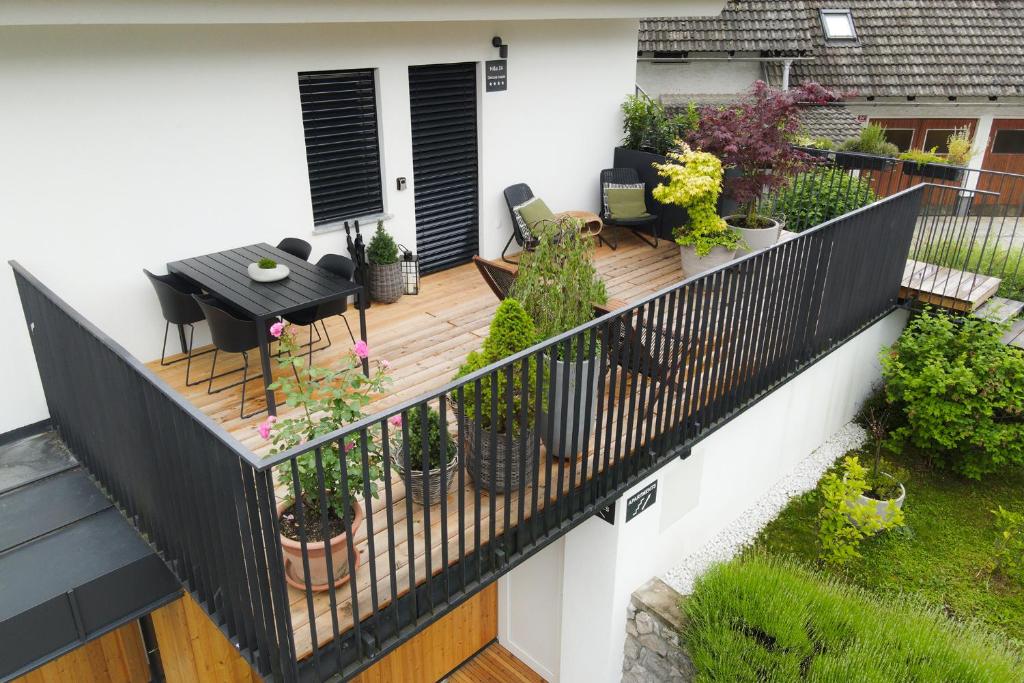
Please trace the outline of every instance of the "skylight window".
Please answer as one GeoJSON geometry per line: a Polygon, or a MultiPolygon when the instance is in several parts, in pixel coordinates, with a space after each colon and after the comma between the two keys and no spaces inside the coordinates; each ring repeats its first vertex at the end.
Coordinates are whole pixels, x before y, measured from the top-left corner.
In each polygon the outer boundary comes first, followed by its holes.
{"type": "Polygon", "coordinates": [[[826,40],[849,41],[857,39],[855,28],[851,11],[847,9],[824,9],[820,10],[822,26],[826,40]]]}

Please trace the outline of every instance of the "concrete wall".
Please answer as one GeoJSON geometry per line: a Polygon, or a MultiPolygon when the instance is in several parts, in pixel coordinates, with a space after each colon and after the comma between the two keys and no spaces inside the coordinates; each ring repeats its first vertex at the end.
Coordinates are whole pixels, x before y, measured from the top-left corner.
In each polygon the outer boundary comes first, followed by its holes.
{"type": "Polygon", "coordinates": [[[624,503],[617,505],[615,526],[594,517],[566,535],[560,552],[544,551],[500,580],[511,600],[529,595],[530,608],[505,612],[499,639],[523,660],[539,662],[538,670],[563,683],[607,683],[620,680],[629,595],[654,575],[661,574],[737,518],[797,464],[849,420],[880,376],[877,355],[881,347],[895,340],[906,323],[906,312],[899,311],[885,318],[788,383],[697,445],[688,459],[673,462],[625,493],[620,502],[657,479],[657,501],[626,524],[624,503]],[[529,640],[515,636],[530,632],[541,638],[557,638],[561,646],[556,651],[548,641],[532,647],[529,640]],[[560,624],[556,634],[549,625],[560,624]]]}
{"type": "MultiPolygon", "coordinates": [[[[554,208],[594,208],[597,172],[611,164],[614,144],[621,138],[620,102],[635,86],[636,20],[254,26],[105,26],[0,28],[0,225],[2,260],[17,259],[136,356],[147,361],[159,356],[164,323],[142,267],[161,272],[167,261],[291,235],[313,241],[314,259],[327,252],[345,252],[344,232],[314,235],[296,72],[336,68],[377,68],[385,201],[389,228],[404,245],[415,245],[414,197],[407,71],[409,65],[494,59],[491,37],[499,34],[510,47],[508,92],[479,94],[480,168],[480,242],[482,254],[496,257],[512,229],[500,191],[509,184],[526,180],[554,208]],[[409,190],[395,191],[395,178],[408,177],[409,190]]],[[[0,433],[45,418],[46,411],[12,275],[0,275],[0,313],[9,324],[0,369],[7,390],[0,402],[0,433]]]]}
{"type": "Polygon", "coordinates": [[[757,61],[744,61],[740,60],[722,61],[654,62],[638,60],[636,67],[636,82],[651,97],[655,99],[664,94],[735,94],[744,92],[757,80],[763,78],[761,63],[757,61]]]}

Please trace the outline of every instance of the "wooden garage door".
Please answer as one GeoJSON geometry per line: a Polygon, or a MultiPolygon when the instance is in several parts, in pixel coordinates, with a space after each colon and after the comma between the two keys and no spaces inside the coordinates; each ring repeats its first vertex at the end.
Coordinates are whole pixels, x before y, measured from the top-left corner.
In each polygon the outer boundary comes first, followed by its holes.
{"type": "MultiPolygon", "coordinates": [[[[871,118],[870,123],[879,125],[886,129],[890,140],[899,146],[901,152],[910,149],[928,149],[938,146],[940,154],[950,134],[957,129],[967,128],[973,134],[977,125],[977,119],[961,118],[871,118]]],[[[958,183],[914,176],[907,176],[902,173],[902,164],[898,162],[893,170],[889,172],[872,174],[872,187],[880,195],[887,196],[923,181],[948,185],[957,185],[958,183]]],[[[946,199],[948,193],[948,203],[956,202],[956,193],[950,191],[933,197],[946,199]]]]}
{"type": "MultiPolygon", "coordinates": [[[[1024,119],[994,119],[991,131],[985,150],[982,166],[984,170],[1008,173],[1024,174],[1024,119]]],[[[1024,202],[1024,183],[1018,179],[996,173],[991,174],[983,173],[978,188],[999,193],[998,204],[1004,207],[1020,207],[1024,202]]]]}

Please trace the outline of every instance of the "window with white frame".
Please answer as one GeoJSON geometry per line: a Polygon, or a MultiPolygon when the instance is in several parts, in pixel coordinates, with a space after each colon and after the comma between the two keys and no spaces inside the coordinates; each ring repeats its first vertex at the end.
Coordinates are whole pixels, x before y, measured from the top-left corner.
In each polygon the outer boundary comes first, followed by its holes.
{"type": "Polygon", "coordinates": [[[847,9],[821,9],[820,14],[823,31],[826,39],[830,41],[855,41],[857,37],[851,10],[847,9]]]}

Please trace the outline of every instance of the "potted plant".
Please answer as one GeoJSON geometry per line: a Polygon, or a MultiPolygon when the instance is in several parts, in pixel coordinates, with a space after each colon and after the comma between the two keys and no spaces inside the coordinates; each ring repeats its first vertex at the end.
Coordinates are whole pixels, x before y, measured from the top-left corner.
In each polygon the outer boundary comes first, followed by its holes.
{"type": "Polygon", "coordinates": [[[249,277],[258,282],[272,282],[280,280],[288,276],[290,272],[288,267],[278,263],[272,259],[264,257],[255,263],[250,263],[247,268],[249,277]]]}
{"type": "MultiPolygon", "coordinates": [[[[563,218],[558,224],[548,225],[540,231],[535,249],[522,255],[517,276],[511,290],[511,296],[519,301],[534,323],[538,339],[549,339],[593,320],[594,305],[607,303],[606,289],[593,264],[594,240],[581,232],[583,222],[574,218],[563,218]]],[[[593,422],[596,414],[596,401],[592,402],[590,414],[582,408],[576,409],[575,402],[597,391],[598,373],[596,359],[601,351],[597,339],[593,340],[594,353],[590,356],[591,340],[588,332],[582,338],[583,358],[578,358],[580,339],[573,339],[568,350],[561,344],[549,348],[551,380],[554,386],[554,401],[549,411],[541,410],[539,423],[548,453],[563,458],[573,457],[572,444],[576,443],[578,452],[586,448],[583,439],[587,424],[593,422]],[[563,396],[569,396],[567,415],[562,414],[563,396]]]]}
{"type": "MultiPolygon", "coordinates": [[[[514,488],[531,485],[537,464],[529,458],[535,434],[536,405],[532,398],[536,388],[538,368],[533,356],[512,364],[511,387],[506,371],[486,374],[477,381],[464,384],[462,404],[453,406],[461,412],[467,423],[465,427],[467,468],[476,485],[487,491],[502,493],[506,487],[514,488]],[[522,378],[523,363],[527,363],[527,380],[524,386],[522,378]],[[525,481],[520,482],[520,469],[524,472],[525,481]],[[491,404],[496,399],[497,408],[491,404]],[[511,411],[508,400],[511,395],[511,411]]],[[[531,346],[536,340],[536,329],[527,312],[516,299],[507,298],[499,305],[481,349],[470,353],[456,374],[456,379],[473,373],[531,346]]]]}
{"type": "Polygon", "coordinates": [[[713,154],[695,151],[683,143],[680,152],[670,152],[668,163],[655,165],[661,175],[669,180],[667,185],[663,183],[654,188],[653,195],[659,202],[685,207],[689,217],[688,223],[674,228],[673,233],[676,242],[679,246],[684,276],[689,277],[732,260],[743,243],[739,233],[728,225],[716,212],[717,201],[722,190],[723,170],[721,161],[713,154]]]}
{"type": "Polygon", "coordinates": [[[430,502],[438,502],[442,494],[441,482],[443,469],[445,482],[444,495],[450,490],[458,467],[458,457],[455,442],[446,425],[442,424],[439,412],[431,407],[425,411],[419,407],[413,407],[403,416],[397,415],[390,422],[395,428],[391,458],[393,465],[409,487],[414,502],[424,504],[424,479],[426,479],[430,502]],[[445,463],[442,469],[442,457],[445,463]]]}
{"type": "MultiPolygon", "coordinates": [[[[356,566],[350,567],[348,558],[350,539],[356,535],[362,525],[364,513],[360,500],[368,494],[376,498],[382,459],[377,431],[368,430],[363,444],[355,433],[321,448],[319,468],[315,450],[295,457],[298,480],[293,479],[292,460],[284,461],[277,469],[277,481],[286,491],[276,506],[281,530],[280,541],[284,555],[285,579],[295,588],[305,591],[307,578],[304,568],[301,538],[305,534],[310,585],[314,592],[342,585],[358,567],[361,555],[353,548],[356,566]],[[328,571],[324,528],[329,532],[332,576],[328,571]],[[300,499],[302,508],[302,527],[296,506],[300,499]]],[[[273,443],[271,453],[279,453],[336,430],[360,418],[372,395],[381,392],[390,380],[385,371],[387,362],[378,360],[376,370],[370,377],[363,374],[361,362],[368,354],[366,343],[360,340],[341,361],[337,369],[317,368],[306,364],[301,345],[279,321],[270,330],[280,343],[279,365],[289,370],[269,388],[284,391],[289,406],[299,408],[298,416],[281,419],[271,416],[258,426],[259,435],[273,443]]]]}
{"type": "Polygon", "coordinates": [[[845,140],[839,147],[835,155],[835,164],[840,167],[855,170],[885,171],[891,169],[895,163],[895,158],[899,151],[896,145],[887,140],[883,126],[872,124],[861,129],[859,136],[845,140]]]}
{"type": "Polygon", "coordinates": [[[827,158],[830,151],[834,149],[835,145],[830,138],[822,136],[813,137],[805,134],[797,134],[790,139],[792,143],[806,153],[819,158],[827,158]]]}
{"type": "Polygon", "coordinates": [[[756,81],[748,96],[734,104],[719,108],[703,107],[698,127],[689,137],[688,142],[697,149],[715,154],[726,167],[733,167],[741,173],[725,181],[726,194],[737,202],[741,213],[725,216],[725,221],[739,232],[747,248],[752,251],[769,247],[777,242],[782,226],[781,222],[760,212],[759,202],[764,193],[786,185],[791,177],[810,168],[817,160],[811,155],[795,148],[790,140],[799,130],[799,111],[803,103],[824,103],[836,100],[838,96],[815,83],[806,83],[786,91],[773,89],[762,81],[756,81]]]}
{"type": "MultiPolygon", "coordinates": [[[[628,96],[621,105],[623,116],[623,137],[621,145],[614,149],[613,167],[635,169],[648,191],[661,181],[651,164],[665,162],[667,153],[679,138],[684,138],[698,126],[699,112],[697,105],[690,102],[684,112],[669,117],[662,104],[642,94],[628,96]]],[[[685,212],[665,206],[658,214],[662,220],[658,223],[679,224],[685,221],[685,212]]],[[[657,205],[653,202],[648,202],[652,214],[657,205]]]]}
{"type": "Polygon", "coordinates": [[[864,413],[864,420],[873,449],[873,466],[865,478],[865,490],[857,496],[856,503],[862,506],[868,506],[874,510],[876,516],[884,522],[889,522],[897,510],[902,510],[906,495],[904,483],[908,476],[905,470],[896,467],[882,458],[882,448],[888,433],[889,409],[870,405],[864,413]]]}
{"type": "Polygon", "coordinates": [[[959,182],[962,178],[964,173],[964,166],[970,161],[973,151],[970,133],[967,129],[959,129],[947,139],[947,155],[939,155],[936,147],[929,150],[909,150],[899,156],[903,163],[903,173],[910,176],[917,176],[955,182],[959,182]]]}
{"type": "Polygon", "coordinates": [[[400,299],[404,292],[401,268],[397,244],[391,235],[384,229],[383,221],[378,221],[376,230],[366,249],[369,274],[368,282],[370,294],[373,300],[382,303],[392,303],[400,299]]]}

